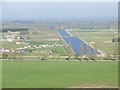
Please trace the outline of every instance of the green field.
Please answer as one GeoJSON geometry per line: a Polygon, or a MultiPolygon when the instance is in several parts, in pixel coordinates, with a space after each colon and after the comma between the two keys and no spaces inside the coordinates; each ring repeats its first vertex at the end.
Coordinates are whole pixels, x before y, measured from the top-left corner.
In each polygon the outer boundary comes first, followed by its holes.
{"type": "Polygon", "coordinates": [[[28,41],[30,45],[35,45],[48,44],[52,45],[55,44],[63,44],[63,42],[59,40],[60,41],[55,41],[49,40],[51,41],[45,40],[47,41],[43,40],[45,41],[42,40],[40,41],[28,41]]]}
{"type": "MultiPolygon", "coordinates": [[[[20,34],[23,36],[31,38],[29,39],[32,40],[37,41],[47,38],[54,38],[58,37],[57,31],[55,30],[41,30],[37,29],[37,32],[39,33],[35,34],[20,34]]],[[[34,32],[36,31],[31,31],[34,32]]]]}
{"type": "Polygon", "coordinates": [[[82,61],[83,62],[75,61],[42,61],[38,60],[32,61],[19,61],[3,60],[2,64],[3,68],[3,88],[59,88],[57,87],[61,88],[80,87],[117,87],[118,81],[118,66],[117,62],[103,62],[97,61],[89,62],[91,61],[86,62],[82,61]]]}
{"type": "Polygon", "coordinates": [[[2,44],[2,48],[13,49],[19,48],[23,48],[24,45],[18,45],[12,42],[2,41],[0,44],[2,44]]]}

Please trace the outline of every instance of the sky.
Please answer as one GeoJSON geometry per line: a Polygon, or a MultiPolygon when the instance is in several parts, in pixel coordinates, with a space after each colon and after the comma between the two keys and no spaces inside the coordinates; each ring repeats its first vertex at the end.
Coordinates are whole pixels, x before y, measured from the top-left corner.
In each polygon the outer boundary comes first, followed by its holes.
{"type": "Polygon", "coordinates": [[[3,2],[2,5],[2,16],[3,20],[32,20],[49,19],[73,19],[80,18],[78,19],[85,18],[117,18],[118,16],[118,3],[116,2],[3,2]]]}
{"type": "Polygon", "coordinates": [[[0,1],[7,2],[118,2],[120,0],[2,0],[0,1]]]}

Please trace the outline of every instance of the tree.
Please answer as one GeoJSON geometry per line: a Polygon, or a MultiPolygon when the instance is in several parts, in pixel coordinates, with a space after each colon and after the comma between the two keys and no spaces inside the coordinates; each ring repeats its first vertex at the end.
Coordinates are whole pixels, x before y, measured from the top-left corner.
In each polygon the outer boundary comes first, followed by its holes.
{"type": "Polygon", "coordinates": [[[115,38],[114,39],[113,37],[112,42],[115,42],[115,38]]]}
{"type": "Polygon", "coordinates": [[[72,54],[73,54],[72,50],[72,46],[71,43],[68,43],[67,50],[68,60],[72,58],[72,54]]]}
{"type": "Polygon", "coordinates": [[[93,48],[94,46],[92,56],[91,58],[94,60],[96,59],[97,53],[96,47],[96,43],[94,43],[94,44],[93,48]]]}
{"type": "Polygon", "coordinates": [[[7,53],[3,53],[2,55],[2,59],[8,59],[8,54],[7,53]]]}
{"type": "Polygon", "coordinates": [[[81,60],[83,57],[83,43],[81,42],[80,46],[80,50],[79,59],[81,60]]]}
{"type": "Polygon", "coordinates": [[[97,54],[96,43],[94,45],[94,50],[93,59],[95,60],[97,58],[97,54]]]}
{"type": "Polygon", "coordinates": [[[114,55],[115,60],[118,60],[119,56],[118,58],[119,54],[118,46],[115,46],[115,57],[114,55]]]}
{"type": "MultiPolygon", "coordinates": [[[[119,47],[120,43],[120,39],[118,43],[117,46],[118,44],[117,49],[117,60],[120,60],[120,45],[119,47]]],[[[120,37],[119,36],[119,38],[120,38],[120,37]]]]}
{"type": "Polygon", "coordinates": [[[37,59],[40,59],[40,50],[36,50],[35,53],[37,57],[37,59]]]}
{"type": "Polygon", "coordinates": [[[87,58],[88,59],[90,59],[90,48],[88,44],[87,46],[87,52],[86,50],[87,54],[86,52],[87,58]]]}
{"type": "Polygon", "coordinates": [[[40,52],[41,58],[40,56],[41,60],[46,60],[48,57],[49,52],[46,50],[41,50],[40,52]]]}
{"type": "Polygon", "coordinates": [[[16,58],[20,60],[23,59],[23,52],[16,52],[16,58]]]}
{"type": "Polygon", "coordinates": [[[9,59],[17,59],[17,51],[15,50],[10,50],[9,55],[9,59]]]}

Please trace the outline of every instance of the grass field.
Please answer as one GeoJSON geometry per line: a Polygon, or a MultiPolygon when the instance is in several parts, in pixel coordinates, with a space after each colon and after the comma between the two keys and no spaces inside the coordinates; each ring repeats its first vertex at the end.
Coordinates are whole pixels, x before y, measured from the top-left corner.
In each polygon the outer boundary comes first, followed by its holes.
{"type": "Polygon", "coordinates": [[[23,48],[23,45],[18,45],[12,42],[3,41],[0,43],[2,46],[2,48],[13,49],[19,48],[23,48]]]}
{"type": "Polygon", "coordinates": [[[51,57],[52,56],[65,56],[67,54],[63,47],[46,47],[48,48],[43,48],[29,49],[25,49],[26,53],[27,51],[28,53],[22,55],[25,56],[33,56],[36,55],[34,56],[38,55],[37,56],[41,54],[34,52],[30,52],[28,51],[35,50],[47,50],[52,51],[51,57]]]}
{"type": "Polygon", "coordinates": [[[118,81],[118,66],[117,62],[102,62],[98,61],[90,62],[65,61],[25,61],[15,61],[3,60],[2,64],[3,68],[3,88],[43,88],[61,88],[80,87],[117,87],[118,81]]]}
{"type": "Polygon", "coordinates": [[[63,42],[59,40],[60,41],[55,41],[49,40],[51,41],[45,40],[47,41],[40,40],[42,41],[28,41],[30,45],[35,45],[48,44],[52,45],[55,44],[63,44],[63,42]]]}
{"type": "Polygon", "coordinates": [[[30,40],[38,41],[43,39],[46,38],[54,38],[58,37],[57,31],[55,30],[38,30],[40,29],[37,30],[38,34],[22,34],[22,36],[30,37],[30,40]]]}

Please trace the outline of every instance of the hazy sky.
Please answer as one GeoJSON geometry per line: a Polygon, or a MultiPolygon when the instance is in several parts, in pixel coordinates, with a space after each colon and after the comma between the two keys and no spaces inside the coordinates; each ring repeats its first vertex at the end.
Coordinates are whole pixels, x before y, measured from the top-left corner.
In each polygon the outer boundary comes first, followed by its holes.
{"type": "Polygon", "coordinates": [[[4,2],[118,2],[120,0],[1,0],[4,2]]]}
{"type": "Polygon", "coordinates": [[[25,2],[27,3],[23,2],[5,2],[7,3],[3,3],[3,9],[2,7],[3,15],[3,20],[30,20],[47,19],[55,19],[68,18],[66,19],[72,18],[70,19],[79,18],[117,18],[118,10],[117,2],[110,2],[112,3],[104,2],[95,2],[97,3],[79,2],[74,3],[66,2],[61,3],[49,2],[44,3],[42,2],[29,2],[31,3],[25,2]]]}

